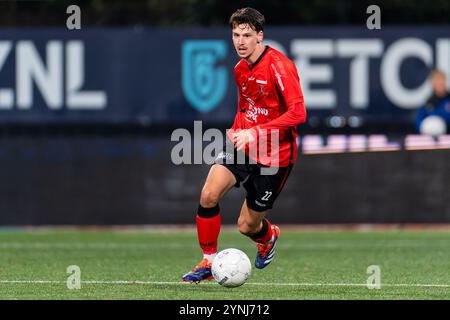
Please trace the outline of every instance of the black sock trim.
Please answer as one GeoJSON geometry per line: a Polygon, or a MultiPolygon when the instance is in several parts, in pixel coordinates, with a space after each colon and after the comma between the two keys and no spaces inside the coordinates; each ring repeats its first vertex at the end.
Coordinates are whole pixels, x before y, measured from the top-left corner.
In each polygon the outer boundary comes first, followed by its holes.
{"type": "Polygon", "coordinates": [[[220,212],[220,208],[218,204],[214,207],[210,208],[205,208],[200,205],[199,206],[197,212],[198,216],[202,218],[211,218],[217,216],[220,212]]]}
{"type": "Polygon", "coordinates": [[[256,233],[255,234],[250,236],[251,239],[256,240],[262,238],[267,234],[268,230],[268,224],[266,219],[264,218],[262,221],[262,226],[261,230],[256,233]]]}

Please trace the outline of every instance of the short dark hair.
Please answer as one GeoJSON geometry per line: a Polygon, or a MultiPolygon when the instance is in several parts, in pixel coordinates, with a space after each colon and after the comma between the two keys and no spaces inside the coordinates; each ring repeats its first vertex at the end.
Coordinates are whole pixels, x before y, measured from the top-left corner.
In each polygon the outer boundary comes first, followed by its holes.
{"type": "Polygon", "coordinates": [[[255,9],[248,7],[242,8],[234,12],[230,18],[229,22],[232,29],[238,25],[243,24],[248,24],[251,28],[257,32],[263,31],[264,29],[265,18],[260,12],[255,9]]]}

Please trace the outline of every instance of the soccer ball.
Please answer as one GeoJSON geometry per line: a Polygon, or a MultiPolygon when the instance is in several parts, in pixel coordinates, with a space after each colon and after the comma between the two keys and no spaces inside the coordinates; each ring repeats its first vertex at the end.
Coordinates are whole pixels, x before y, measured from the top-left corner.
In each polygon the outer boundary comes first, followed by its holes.
{"type": "Polygon", "coordinates": [[[247,255],[242,251],[234,248],[231,248],[220,251],[215,258],[212,263],[212,274],[217,282],[221,285],[227,287],[236,287],[240,286],[246,282],[249,278],[251,274],[251,263],[247,255]]]}
{"type": "Polygon", "coordinates": [[[442,135],[446,133],[447,129],[446,123],[444,119],[440,117],[435,115],[431,115],[431,116],[426,117],[422,122],[420,126],[420,133],[425,135],[438,136],[442,135]]]}

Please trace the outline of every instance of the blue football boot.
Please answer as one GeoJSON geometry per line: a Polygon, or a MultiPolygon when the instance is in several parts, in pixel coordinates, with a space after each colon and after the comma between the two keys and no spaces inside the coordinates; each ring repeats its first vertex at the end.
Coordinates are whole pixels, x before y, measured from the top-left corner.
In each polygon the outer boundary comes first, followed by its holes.
{"type": "Polygon", "coordinates": [[[264,268],[271,263],[274,257],[275,251],[276,242],[279,237],[280,233],[280,229],[276,225],[272,225],[273,233],[273,240],[265,244],[258,244],[258,251],[255,260],[255,267],[259,269],[263,269],[264,268]]]}
{"type": "Polygon", "coordinates": [[[183,274],[182,280],[186,282],[191,282],[198,283],[204,280],[210,280],[214,279],[214,278],[211,271],[211,263],[205,258],[190,272],[184,275],[183,274]]]}

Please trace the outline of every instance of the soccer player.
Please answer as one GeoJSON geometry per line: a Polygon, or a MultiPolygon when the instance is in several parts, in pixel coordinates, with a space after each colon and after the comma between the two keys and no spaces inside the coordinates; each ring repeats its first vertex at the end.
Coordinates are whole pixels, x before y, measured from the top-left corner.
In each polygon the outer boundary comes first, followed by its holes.
{"type": "Polygon", "coordinates": [[[243,203],[238,221],[239,231],[257,243],[255,266],[260,269],[266,267],[274,258],[276,243],[281,231],[265,217],[268,210],[272,208],[274,203],[284,186],[296,159],[297,151],[296,142],[297,126],[306,120],[306,111],[298,74],[294,63],[277,50],[263,44],[264,15],[252,8],[243,8],[236,11],[230,18],[233,44],[238,55],[241,59],[233,69],[239,93],[237,113],[231,129],[227,131],[227,141],[232,145],[231,152],[222,152],[211,167],[202,190],[196,217],[197,233],[200,246],[203,251],[203,259],[193,270],[182,277],[183,281],[196,282],[213,279],[211,268],[212,262],[217,253],[218,239],[221,223],[219,202],[233,186],[238,187],[242,184],[247,194],[243,203]],[[265,152],[251,152],[256,144],[256,149],[261,148],[260,142],[270,143],[265,152]],[[243,152],[245,162],[236,161],[243,152]],[[272,171],[262,172],[265,169],[275,169],[272,171]]]}

